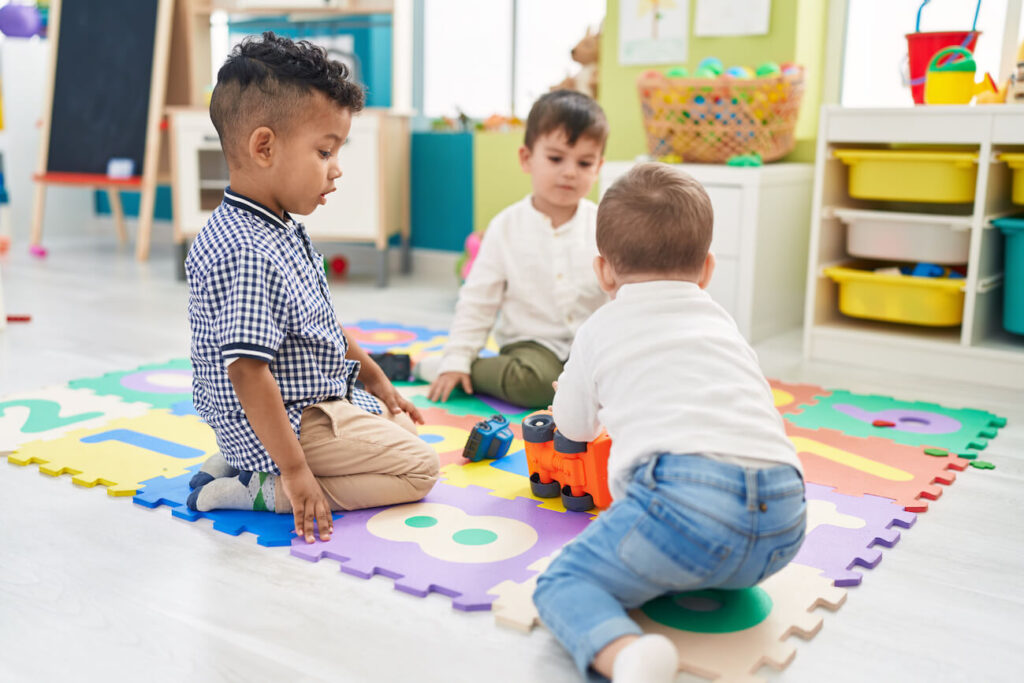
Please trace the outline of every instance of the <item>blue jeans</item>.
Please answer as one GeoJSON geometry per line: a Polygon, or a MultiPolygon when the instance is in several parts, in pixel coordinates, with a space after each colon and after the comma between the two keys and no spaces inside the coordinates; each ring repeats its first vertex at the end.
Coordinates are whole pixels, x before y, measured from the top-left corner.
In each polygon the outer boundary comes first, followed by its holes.
{"type": "Polygon", "coordinates": [[[804,537],[806,510],[804,482],[795,468],[783,465],[757,470],[717,462],[701,456],[664,454],[637,469],[625,494],[565,548],[539,578],[534,597],[541,619],[567,649],[583,675],[598,652],[620,636],[642,633],[638,625],[625,612],[664,594],[709,588],[736,589],[753,586],[783,568],[797,553],[804,537]]]}

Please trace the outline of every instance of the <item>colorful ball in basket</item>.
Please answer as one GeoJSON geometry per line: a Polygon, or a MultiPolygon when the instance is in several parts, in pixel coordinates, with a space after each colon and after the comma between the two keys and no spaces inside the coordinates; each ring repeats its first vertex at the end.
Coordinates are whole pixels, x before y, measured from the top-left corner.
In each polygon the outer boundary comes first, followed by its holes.
{"type": "Polygon", "coordinates": [[[706,71],[712,72],[716,75],[722,74],[724,66],[721,60],[715,57],[706,57],[699,62],[697,69],[699,71],[705,70],[706,71]]]}
{"type": "Polygon", "coordinates": [[[734,66],[726,70],[725,74],[734,78],[741,78],[746,79],[753,78],[755,74],[748,67],[742,66],[734,66]]]}
{"type": "Polygon", "coordinates": [[[804,70],[798,67],[790,73],[758,78],[716,78],[712,80],[697,78],[668,78],[662,73],[647,71],[637,81],[643,120],[650,155],[656,158],[675,155],[687,162],[724,163],[731,157],[756,153],[766,162],[779,160],[795,147],[795,126],[804,89],[804,70]]]}

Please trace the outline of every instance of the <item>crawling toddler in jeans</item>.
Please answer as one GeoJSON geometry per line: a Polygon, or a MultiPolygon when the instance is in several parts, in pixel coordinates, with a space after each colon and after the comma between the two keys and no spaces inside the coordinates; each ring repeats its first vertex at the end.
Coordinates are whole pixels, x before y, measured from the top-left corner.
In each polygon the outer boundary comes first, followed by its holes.
{"type": "Polygon", "coordinates": [[[543,621],[567,649],[584,676],[590,667],[618,683],[655,683],[674,681],[680,655],[671,641],[660,635],[645,635],[625,611],[664,594],[710,588],[737,589],[753,586],[783,568],[796,554],[804,538],[806,507],[801,466],[755,356],[730,316],[705,291],[716,264],[710,251],[713,217],[711,203],[703,187],[691,177],[664,164],[639,164],[607,190],[598,209],[596,273],[602,288],[613,297],[580,327],[557,385],[552,411],[559,431],[571,440],[590,441],[605,427],[613,442],[607,470],[614,503],[557,556],[540,578],[533,598],[543,621]]]}

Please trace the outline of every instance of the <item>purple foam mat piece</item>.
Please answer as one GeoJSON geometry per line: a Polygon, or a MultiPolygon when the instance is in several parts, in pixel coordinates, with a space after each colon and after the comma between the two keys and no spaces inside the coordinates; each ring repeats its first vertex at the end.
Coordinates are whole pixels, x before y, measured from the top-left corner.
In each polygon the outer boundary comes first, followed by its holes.
{"type": "Polygon", "coordinates": [[[517,415],[525,412],[529,409],[509,403],[501,399],[477,393],[476,397],[489,406],[497,412],[503,415],[517,415]]]}
{"type": "MultiPolygon", "coordinates": [[[[528,568],[533,562],[554,552],[580,533],[590,521],[590,514],[557,512],[536,507],[541,501],[523,498],[509,500],[490,495],[488,490],[473,485],[462,488],[439,483],[422,502],[450,506],[469,516],[458,521],[462,528],[443,529],[425,528],[435,540],[446,535],[452,537],[473,528],[473,516],[492,516],[524,522],[537,532],[537,541],[526,550],[510,558],[481,562],[447,561],[425,551],[421,542],[387,540],[368,531],[366,523],[388,507],[346,512],[335,524],[331,541],[308,544],[298,538],[292,542],[292,555],[311,561],[326,557],[340,561],[343,572],[366,579],[378,573],[394,579],[396,589],[421,597],[435,591],[452,598],[454,608],[466,611],[490,609],[497,596],[488,594],[488,590],[505,580],[523,582],[537,572],[528,568]]],[[[410,520],[420,514],[414,504],[408,504],[410,520]]]]}
{"type": "MultiPolygon", "coordinates": [[[[810,483],[806,485],[808,503],[820,501],[834,504],[837,513],[863,520],[863,525],[857,528],[850,528],[823,523],[809,532],[794,562],[820,569],[823,575],[834,580],[835,586],[852,586],[861,584],[862,574],[851,569],[855,566],[874,568],[881,561],[882,551],[875,546],[893,547],[900,537],[900,532],[894,526],[909,528],[916,522],[917,514],[906,511],[890,499],[869,495],[855,497],[837,493],[828,487],[810,483]]],[[[843,520],[853,524],[857,520],[843,520]]]]}

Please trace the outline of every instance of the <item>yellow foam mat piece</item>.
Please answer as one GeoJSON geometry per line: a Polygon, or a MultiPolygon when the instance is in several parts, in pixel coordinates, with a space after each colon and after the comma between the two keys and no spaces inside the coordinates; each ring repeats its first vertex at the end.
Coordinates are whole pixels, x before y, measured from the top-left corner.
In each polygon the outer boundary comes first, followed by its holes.
{"type": "Polygon", "coordinates": [[[510,500],[519,497],[530,498],[541,502],[538,507],[561,512],[567,512],[560,498],[538,498],[532,494],[529,478],[490,466],[492,461],[486,459],[475,463],[471,462],[461,465],[454,463],[443,466],[441,472],[444,481],[451,485],[464,488],[470,485],[474,485],[489,489],[492,495],[510,500]]]}
{"type": "Polygon", "coordinates": [[[75,430],[58,439],[32,442],[24,445],[8,456],[8,461],[18,465],[39,464],[41,472],[53,476],[67,473],[73,475],[72,483],[87,487],[104,484],[109,495],[120,496],[134,495],[144,481],[161,476],[171,478],[185,474],[190,466],[202,462],[218,449],[213,430],[194,415],[173,415],[167,410],[152,410],[139,417],[116,419],[98,428],[75,430]]]}

